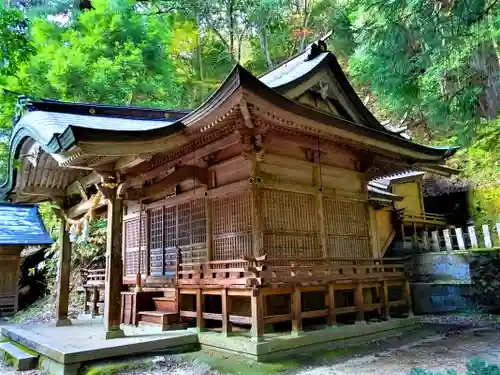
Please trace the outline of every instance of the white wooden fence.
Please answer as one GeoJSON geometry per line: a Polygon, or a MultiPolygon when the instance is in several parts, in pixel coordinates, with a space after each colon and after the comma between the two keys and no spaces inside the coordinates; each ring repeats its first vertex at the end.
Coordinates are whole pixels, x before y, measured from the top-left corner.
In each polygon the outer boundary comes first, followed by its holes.
{"type": "Polygon", "coordinates": [[[500,251],[500,222],[492,225],[485,224],[478,228],[470,226],[463,230],[462,228],[451,228],[438,231],[438,230],[430,232],[424,230],[419,235],[412,238],[411,242],[419,247],[423,251],[434,251],[436,252],[445,251],[449,252],[454,251],[500,251]]]}

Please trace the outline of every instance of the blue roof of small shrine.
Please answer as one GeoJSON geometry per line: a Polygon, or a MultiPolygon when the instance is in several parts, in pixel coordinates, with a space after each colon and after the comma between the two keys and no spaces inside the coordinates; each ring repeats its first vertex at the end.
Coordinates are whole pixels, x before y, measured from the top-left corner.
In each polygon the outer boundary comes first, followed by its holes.
{"type": "Polygon", "coordinates": [[[40,216],[38,210],[38,206],[33,204],[22,204],[0,203],[0,245],[51,245],[53,241],[48,233],[40,216]]]}

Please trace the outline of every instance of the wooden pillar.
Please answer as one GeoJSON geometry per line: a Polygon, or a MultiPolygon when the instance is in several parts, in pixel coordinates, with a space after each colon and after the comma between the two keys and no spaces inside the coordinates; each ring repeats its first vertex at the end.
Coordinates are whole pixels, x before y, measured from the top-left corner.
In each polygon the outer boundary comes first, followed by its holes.
{"type": "Polygon", "coordinates": [[[68,317],[69,295],[70,283],[71,257],[71,244],[69,238],[69,234],[67,230],[65,219],[61,217],[59,240],[60,244],[60,254],[58,264],[57,296],[56,301],[56,327],[72,325],[68,317]]]}
{"type": "Polygon", "coordinates": [[[212,201],[207,195],[205,202],[206,227],[206,239],[207,257],[207,261],[209,261],[213,260],[213,251],[212,247],[213,245],[212,218],[212,201]]]}
{"type": "Polygon", "coordinates": [[[252,324],[251,331],[252,341],[262,341],[264,334],[264,325],[263,302],[264,300],[262,295],[259,290],[259,289],[252,289],[251,302],[252,324]]]}
{"type": "Polygon", "coordinates": [[[295,286],[291,297],[292,317],[292,334],[297,335],[301,334],[303,330],[302,327],[302,320],[301,316],[302,312],[301,295],[301,291],[300,286],[295,286]]]}
{"type": "Polygon", "coordinates": [[[381,252],[380,243],[378,238],[377,229],[376,210],[367,203],[367,213],[369,221],[369,233],[371,241],[372,253],[372,258],[382,258],[381,252]]]}
{"type": "Polygon", "coordinates": [[[121,307],[122,271],[123,266],[121,250],[122,236],[123,200],[118,196],[116,183],[107,183],[99,187],[101,191],[107,200],[107,238],[106,261],[105,307],[104,318],[105,335],[106,339],[124,337],[124,333],[120,326],[121,321],[120,317],[121,307]]]}
{"type": "MultiPolygon", "coordinates": [[[[222,334],[227,337],[231,334],[232,330],[232,325],[229,319],[229,316],[231,312],[231,298],[228,294],[228,289],[223,289],[221,294],[222,306],[222,334]]],[[[252,311],[252,317],[253,315],[253,309],[252,311]]]]}
{"type": "Polygon", "coordinates": [[[390,313],[389,299],[388,292],[388,287],[387,282],[385,279],[382,283],[381,290],[381,300],[383,308],[383,317],[388,320],[391,318],[390,313]]]}
{"type": "Polygon", "coordinates": [[[317,190],[316,197],[316,206],[318,225],[318,229],[319,241],[323,257],[328,257],[327,239],[326,232],[324,208],[324,197],[323,192],[321,171],[319,163],[319,153],[315,158],[315,162],[313,169],[313,183],[317,190]]]}
{"type": "Polygon", "coordinates": [[[328,290],[327,295],[326,304],[328,308],[328,325],[332,326],[336,324],[336,319],[335,298],[335,285],[333,284],[329,284],[328,286],[328,290]]]}
{"type": "Polygon", "coordinates": [[[251,187],[252,203],[251,207],[252,221],[252,256],[257,257],[263,255],[263,241],[262,218],[262,204],[259,187],[260,181],[259,173],[260,169],[259,161],[257,159],[257,155],[254,151],[252,154],[252,164],[251,187]]]}
{"type": "Polygon", "coordinates": [[[204,330],[205,326],[205,322],[203,317],[204,305],[204,296],[200,287],[197,291],[196,296],[196,327],[198,332],[202,332],[204,330]]]}
{"type": "Polygon", "coordinates": [[[410,317],[413,316],[412,304],[411,295],[410,283],[409,280],[405,280],[404,285],[404,296],[407,306],[408,310],[408,314],[410,317]]]}
{"type": "Polygon", "coordinates": [[[360,282],[356,284],[355,295],[355,301],[357,313],[356,318],[356,322],[365,322],[364,309],[364,301],[363,288],[363,284],[360,282]]]}

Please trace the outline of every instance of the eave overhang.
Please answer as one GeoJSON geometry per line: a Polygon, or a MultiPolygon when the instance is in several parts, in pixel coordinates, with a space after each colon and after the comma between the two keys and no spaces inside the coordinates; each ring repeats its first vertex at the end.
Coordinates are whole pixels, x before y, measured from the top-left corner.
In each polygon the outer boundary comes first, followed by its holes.
{"type": "MultiPolygon", "coordinates": [[[[106,107],[80,104],[63,106],[60,102],[52,106],[44,102],[35,106],[34,110],[23,116],[14,129],[10,144],[11,156],[8,181],[0,188],[0,197],[5,199],[12,190],[16,172],[12,165],[19,156],[20,147],[26,139],[31,138],[39,144],[46,153],[69,156],[76,149],[105,156],[111,153],[109,145],[114,144],[120,147],[122,155],[131,155],[147,145],[148,152],[166,151],[189,141],[192,134],[198,134],[211,131],[214,127],[243,102],[262,108],[271,107],[270,111],[261,110],[259,115],[277,116],[285,125],[291,127],[300,125],[300,131],[318,136],[331,136],[344,139],[367,147],[374,150],[381,150],[398,157],[407,165],[422,165],[429,169],[435,169],[443,174],[450,173],[449,168],[439,165],[444,159],[454,154],[458,147],[436,148],[416,144],[386,130],[348,121],[342,118],[307,107],[285,97],[275,90],[267,86],[238,64],[217,91],[195,110],[187,114],[179,112],[170,121],[160,120],[158,111],[145,110],[150,117],[146,120],[139,117],[143,114],[140,109],[128,109],[130,116],[126,119],[116,118],[116,114],[105,113],[113,110],[106,107]],[[38,122],[29,120],[33,113],[43,113],[41,107],[62,113],[64,109],[76,112],[71,114],[79,125],[71,122],[62,128],[48,122],[49,134],[41,134],[48,129],[38,122]],[[113,121],[118,125],[127,123],[121,128],[112,128],[113,121]],[[95,121],[102,121],[103,127],[96,126],[95,121]],[[169,142],[170,137],[180,137],[173,142],[169,142]],[[149,125],[142,128],[135,126],[138,124],[149,125]],[[90,111],[88,115],[82,115],[85,110],[90,111]]],[[[332,54],[328,54],[326,63],[338,66],[338,74],[344,74],[332,54]]],[[[345,81],[354,95],[359,100],[343,75],[345,81]]]]}

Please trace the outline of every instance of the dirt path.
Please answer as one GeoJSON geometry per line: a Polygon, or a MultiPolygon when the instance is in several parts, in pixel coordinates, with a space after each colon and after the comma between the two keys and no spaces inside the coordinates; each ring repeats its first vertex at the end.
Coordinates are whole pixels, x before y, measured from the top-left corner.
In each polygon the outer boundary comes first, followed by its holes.
{"type": "Polygon", "coordinates": [[[440,371],[454,368],[460,374],[465,374],[467,359],[479,357],[491,363],[500,363],[500,331],[468,331],[441,338],[437,337],[402,346],[398,348],[351,359],[344,362],[328,366],[317,366],[297,371],[296,375],[408,375],[414,367],[419,367],[427,370],[440,371]]]}

